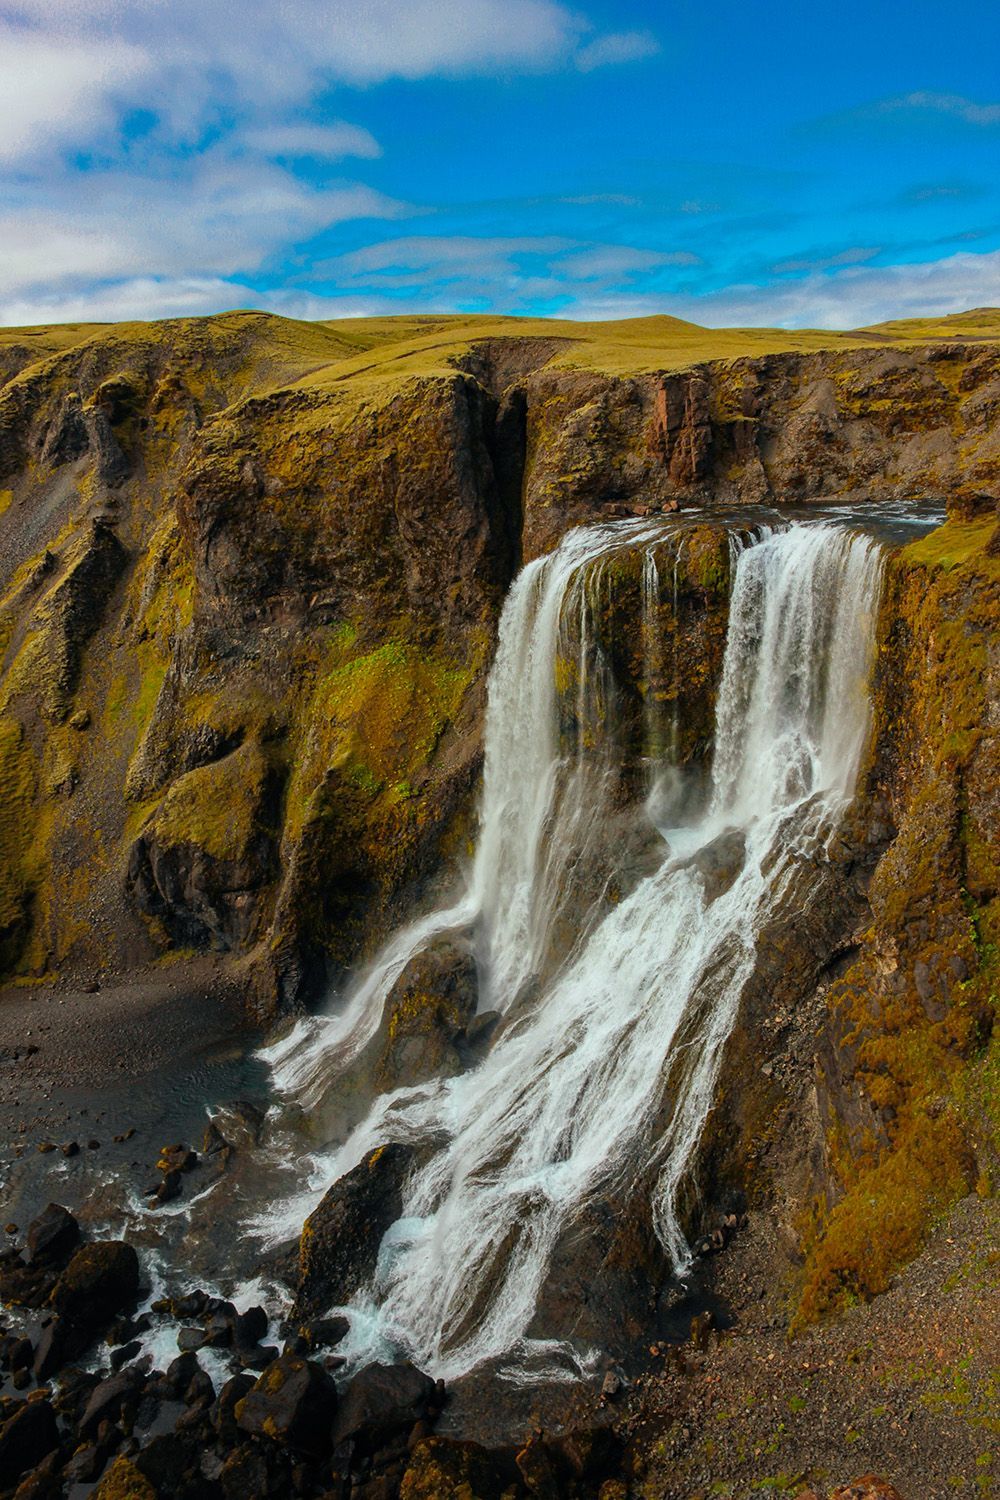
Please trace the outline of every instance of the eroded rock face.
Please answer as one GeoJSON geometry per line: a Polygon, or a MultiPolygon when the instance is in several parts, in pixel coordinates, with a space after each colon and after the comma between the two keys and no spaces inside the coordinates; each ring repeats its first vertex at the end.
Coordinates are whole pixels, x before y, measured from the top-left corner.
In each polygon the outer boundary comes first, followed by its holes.
{"type": "MultiPolygon", "coordinates": [[[[43,363],[6,350],[0,422],[0,966],[30,974],[141,963],[174,946],[215,946],[242,964],[250,1007],[265,1015],[303,1003],[409,914],[469,832],[480,765],[485,682],[502,598],[518,563],[550,548],[574,524],[668,508],[764,501],[963,494],[971,514],[991,505],[997,474],[1000,365],[993,345],[957,342],[743,358],[661,373],[611,375],[565,363],[569,345],[553,339],[487,338],[429,364],[358,368],[358,345],[335,331],[250,314],[103,333],[43,363]]],[[[694,528],[677,570],[683,608],[661,601],[668,662],[650,692],[677,724],[677,756],[695,765],[707,752],[729,577],[717,527],[694,528]]],[[[603,624],[635,726],[643,717],[636,635],[627,626],[639,580],[618,578],[619,607],[603,624]]],[[[943,1005],[933,963],[918,955],[929,1005],[943,1005]]]]}

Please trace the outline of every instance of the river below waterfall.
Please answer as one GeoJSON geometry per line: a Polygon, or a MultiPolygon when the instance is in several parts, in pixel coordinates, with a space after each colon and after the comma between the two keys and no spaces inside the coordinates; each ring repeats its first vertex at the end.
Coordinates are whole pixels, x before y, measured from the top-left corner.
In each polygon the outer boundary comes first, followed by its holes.
{"type": "MultiPolygon", "coordinates": [[[[143,1133],[190,1137],[210,1113],[225,1136],[240,1135],[233,1165],[168,1207],[150,1211],[126,1143],[115,1157],[60,1159],[55,1184],[51,1160],[32,1151],[6,1161],[10,1200],[31,1206],[50,1197],[90,1198],[90,1219],[143,1245],[155,1286],[213,1285],[245,1302],[265,1295],[277,1317],[285,1297],[272,1266],[329,1186],[380,1145],[399,1142],[411,1152],[399,1216],[384,1235],[373,1271],[343,1307],[351,1329],[340,1349],[350,1363],[405,1357],[448,1381],[484,1365],[533,1376],[586,1373],[600,1352],[541,1311],[552,1261],[595,1194],[631,1190],[646,1195],[652,1225],[676,1278],[691,1264],[683,1208],[684,1184],[710,1104],[723,1050],[769,923],[784,902],[802,902],[851,799],[868,737],[868,686],[885,554],[941,520],[930,506],[792,510],[747,509],[608,523],[569,532],[556,552],[522,569],[505,604],[489,687],[483,785],[475,852],[448,899],[390,937],[374,961],[323,1009],[250,1054],[229,1036],[216,1037],[210,1055],[129,1075],[126,1115],[143,1133]],[[605,607],[617,557],[640,555],[642,608],[636,645],[651,680],[669,683],[678,665],[652,622],[676,592],[676,561],[692,527],[725,526],[730,554],[729,614],[709,751],[679,763],[679,694],[646,692],[626,734],[622,692],[607,645],[605,607]],[[444,945],[468,959],[477,979],[475,1042],[445,1074],[373,1088],[371,1055],[384,1032],[386,999],[414,959],[444,945]]],[[[112,1079],[93,1095],[107,1111],[121,1094],[112,1079]]]]}

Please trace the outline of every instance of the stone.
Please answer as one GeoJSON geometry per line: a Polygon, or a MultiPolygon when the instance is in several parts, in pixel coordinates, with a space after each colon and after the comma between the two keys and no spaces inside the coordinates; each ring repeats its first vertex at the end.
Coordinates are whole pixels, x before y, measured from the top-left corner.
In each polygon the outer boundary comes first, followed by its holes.
{"type": "Polygon", "coordinates": [[[134,1371],[122,1371],[100,1382],[92,1392],[79,1422],[80,1433],[85,1437],[95,1432],[103,1420],[117,1422],[126,1406],[137,1407],[141,1392],[141,1378],[134,1371]]]}
{"type": "Polygon", "coordinates": [[[81,1328],[97,1332],[107,1326],[116,1315],[124,1311],[135,1301],[139,1283],[139,1262],[134,1248],[123,1241],[105,1241],[84,1245],[72,1258],[52,1290],[50,1302],[57,1314],[81,1328]]]}
{"type": "Polygon", "coordinates": [[[374,1452],[399,1435],[409,1431],[417,1421],[425,1418],[436,1401],[436,1385],[431,1378],[408,1362],[396,1365],[370,1364],[358,1372],[341,1396],[333,1433],[334,1446],[351,1439],[367,1452],[374,1452]]]}
{"type": "Polygon", "coordinates": [[[252,1349],[266,1336],[268,1329],[268,1318],[264,1308],[257,1305],[249,1308],[243,1313],[237,1315],[233,1328],[233,1338],[237,1347],[252,1349]]]}
{"type": "Polygon", "coordinates": [[[325,1313],[330,1307],[345,1303],[373,1272],[383,1234],[400,1215],[402,1208],[401,1186],[412,1159],[411,1149],[395,1143],[373,1149],[355,1168],[332,1186],[304,1225],[300,1242],[300,1273],[290,1320],[297,1323],[325,1313]]]}
{"type": "Polygon", "coordinates": [[[331,1427],[337,1411],[337,1392],[333,1380],[321,1366],[294,1355],[284,1355],[273,1361],[247,1394],[235,1404],[236,1421],[242,1431],[255,1438],[263,1437],[306,1453],[321,1456],[329,1451],[331,1444],[331,1427]]]}
{"type": "Polygon", "coordinates": [[[0,1425],[0,1486],[9,1487],[27,1470],[35,1468],[58,1445],[59,1437],[55,1414],[49,1401],[26,1400],[18,1404],[12,1415],[0,1425]]]}
{"type": "Polygon", "coordinates": [[[29,1263],[62,1263],[80,1241],[79,1224],[72,1214],[60,1205],[51,1202],[46,1208],[29,1226],[26,1239],[29,1263]]]}
{"type": "Polygon", "coordinates": [[[400,1486],[400,1500],[485,1500],[500,1500],[504,1493],[510,1493],[508,1477],[501,1472],[493,1455],[476,1443],[431,1436],[419,1440],[413,1447],[400,1486]]]}
{"type": "Polygon", "coordinates": [[[540,1500],[560,1500],[560,1487],[555,1467],[547,1447],[539,1436],[533,1435],[515,1457],[516,1465],[528,1494],[540,1500]]]}
{"type": "Polygon", "coordinates": [[[871,1472],[849,1484],[838,1488],[831,1492],[829,1500],[904,1500],[898,1490],[888,1481],[879,1477],[871,1472]]]}

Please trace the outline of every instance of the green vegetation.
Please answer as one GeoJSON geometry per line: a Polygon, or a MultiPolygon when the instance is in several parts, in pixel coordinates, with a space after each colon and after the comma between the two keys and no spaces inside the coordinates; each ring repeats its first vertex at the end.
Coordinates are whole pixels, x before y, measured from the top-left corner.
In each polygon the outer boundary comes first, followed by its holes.
{"type": "Polygon", "coordinates": [[[881,656],[876,749],[894,768],[900,831],[874,874],[870,894],[875,926],[864,936],[861,956],[830,994],[860,1084],[885,1123],[885,1136],[851,1143],[833,1133],[827,1141],[844,1196],[831,1208],[823,1201],[815,1204],[804,1234],[806,1261],[797,1318],[803,1324],[886,1289],[899,1267],[916,1254],[940,1216],[965,1192],[991,1190],[987,1164],[997,1133],[996,1038],[990,1041],[997,1006],[1000,917],[1000,873],[993,808],[999,747],[988,731],[992,639],[1000,609],[1000,562],[986,549],[997,523],[989,517],[971,522],[952,521],[902,552],[888,590],[881,656]]]}

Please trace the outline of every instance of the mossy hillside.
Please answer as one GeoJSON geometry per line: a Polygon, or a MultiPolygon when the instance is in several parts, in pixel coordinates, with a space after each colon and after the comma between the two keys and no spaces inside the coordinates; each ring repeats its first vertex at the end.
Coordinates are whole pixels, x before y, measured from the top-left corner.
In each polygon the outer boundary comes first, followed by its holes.
{"type": "Polygon", "coordinates": [[[461,768],[476,746],[465,741],[469,696],[485,670],[490,638],[485,630],[470,640],[468,657],[399,636],[366,650],[354,626],[335,628],[305,667],[289,739],[290,775],[285,796],[282,863],[289,873],[285,902],[298,933],[337,963],[347,962],[372,920],[369,905],[379,912],[415,872],[427,843],[443,837],[455,812],[452,785],[463,786],[467,774],[461,768]]]}
{"type": "Polygon", "coordinates": [[[995,519],[986,517],[970,522],[953,521],[905,549],[893,567],[884,608],[876,691],[876,749],[872,777],[891,807],[898,833],[875,871],[870,890],[872,925],[863,938],[859,958],[830,994],[835,1025],[857,1089],[872,1103],[879,1128],[858,1137],[833,1130],[828,1149],[843,1195],[832,1205],[818,1204],[806,1236],[806,1261],[799,1312],[802,1321],[828,1314],[852,1299],[883,1291],[899,1266],[918,1251],[935,1220],[963,1193],[990,1180],[982,1161],[991,1148],[970,1080],[982,1076],[997,1006],[1000,913],[1000,752],[992,708],[1000,682],[995,646],[995,621],[1000,615],[1000,562],[990,554],[995,519]]]}

